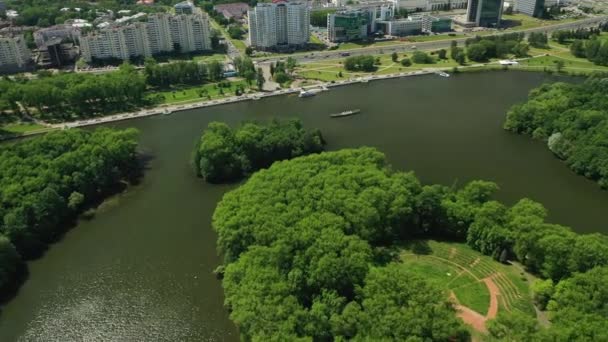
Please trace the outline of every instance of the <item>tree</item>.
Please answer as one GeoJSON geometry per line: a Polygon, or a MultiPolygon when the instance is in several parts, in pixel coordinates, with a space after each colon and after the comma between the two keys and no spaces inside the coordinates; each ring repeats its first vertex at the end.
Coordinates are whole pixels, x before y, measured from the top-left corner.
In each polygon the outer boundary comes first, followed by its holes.
{"type": "Polygon", "coordinates": [[[412,57],[412,61],[417,64],[431,64],[435,62],[433,57],[424,52],[420,51],[415,51],[412,57]]]}
{"type": "Polygon", "coordinates": [[[438,58],[441,59],[446,59],[447,54],[447,50],[443,49],[440,49],[438,52],[438,58]]]}
{"type": "Polygon", "coordinates": [[[412,63],[410,59],[408,58],[403,58],[401,61],[401,65],[405,67],[408,67],[412,65],[412,63]]]}
{"type": "Polygon", "coordinates": [[[392,61],[396,63],[398,60],[398,54],[395,52],[393,52],[391,56],[392,61]]]}
{"type": "Polygon", "coordinates": [[[487,51],[485,46],[481,44],[471,44],[467,49],[467,56],[470,60],[478,62],[486,61],[488,59],[487,56],[487,51]]]}
{"type": "Polygon", "coordinates": [[[247,46],[245,50],[245,54],[248,56],[251,56],[252,55],[254,50],[253,49],[251,46],[247,46]]]}
{"type": "Polygon", "coordinates": [[[265,82],[265,78],[263,74],[263,70],[260,68],[258,68],[256,74],[256,83],[259,90],[262,90],[265,82]]]}
{"type": "Polygon", "coordinates": [[[354,56],[346,58],[344,62],[344,69],[351,71],[360,71],[371,72],[376,70],[375,60],[373,56],[367,55],[363,55],[359,56],[354,56]]]}
{"type": "Polygon", "coordinates": [[[558,60],[556,61],[555,61],[557,73],[561,73],[563,69],[565,66],[565,62],[562,60],[558,60]]]}

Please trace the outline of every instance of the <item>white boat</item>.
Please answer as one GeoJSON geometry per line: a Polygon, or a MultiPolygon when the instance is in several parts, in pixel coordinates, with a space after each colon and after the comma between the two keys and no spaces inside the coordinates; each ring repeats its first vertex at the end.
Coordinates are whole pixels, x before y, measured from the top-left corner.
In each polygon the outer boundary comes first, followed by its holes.
{"type": "Polygon", "coordinates": [[[437,74],[442,77],[450,77],[450,74],[449,74],[445,72],[438,72],[437,74]]]}
{"type": "Polygon", "coordinates": [[[316,93],[311,91],[301,90],[299,94],[299,97],[302,98],[311,97],[316,95],[316,93]]]}
{"type": "Polygon", "coordinates": [[[367,83],[370,81],[366,78],[363,78],[359,81],[362,83],[367,83]]]}
{"type": "Polygon", "coordinates": [[[351,110],[340,112],[341,113],[330,114],[330,117],[335,118],[348,116],[353,115],[360,113],[360,109],[353,109],[355,110],[351,110]]]}

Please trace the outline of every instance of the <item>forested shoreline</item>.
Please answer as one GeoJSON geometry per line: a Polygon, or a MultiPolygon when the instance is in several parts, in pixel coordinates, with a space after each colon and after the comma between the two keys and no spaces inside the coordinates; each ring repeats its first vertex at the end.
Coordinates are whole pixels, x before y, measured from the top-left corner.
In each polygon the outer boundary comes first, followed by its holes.
{"type": "Polygon", "coordinates": [[[120,188],[122,183],[136,180],[140,174],[140,168],[136,153],[138,132],[134,129],[116,130],[101,128],[94,131],[74,130],[55,132],[27,140],[0,146],[0,293],[4,296],[6,292],[16,287],[20,277],[18,270],[23,261],[38,257],[43,253],[47,246],[63,234],[73,219],[89,206],[96,203],[120,188]]]}
{"type": "Polygon", "coordinates": [[[577,235],[567,227],[546,223],[547,210],[540,204],[525,198],[510,207],[491,199],[498,187],[492,182],[474,181],[459,189],[438,185],[422,185],[413,173],[391,172],[383,154],[370,147],[317,154],[275,163],[268,169],[257,172],[241,187],[226,194],[217,207],[213,217],[213,225],[218,234],[218,249],[225,257],[224,289],[231,316],[245,340],[407,340],[469,340],[470,336],[443,293],[414,274],[396,265],[395,252],[398,243],[415,239],[443,237],[466,242],[471,247],[494,258],[518,260],[531,272],[546,280],[534,290],[539,304],[548,307],[553,325],[549,328],[538,327],[535,317],[512,313],[502,314],[489,325],[490,335],[496,339],[514,336],[531,340],[603,340],[608,332],[604,304],[608,299],[608,292],[603,285],[608,279],[608,238],[600,234],[577,235]]]}
{"type": "Polygon", "coordinates": [[[515,133],[525,134],[546,142],[551,151],[577,173],[598,182],[602,188],[608,189],[608,78],[592,77],[582,84],[558,83],[543,85],[531,91],[528,100],[524,103],[516,105],[508,112],[504,128],[515,133]]]}
{"type": "Polygon", "coordinates": [[[204,131],[194,150],[193,157],[193,162],[196,173],[208,182],[213,183],[229,182],[237,180],[257,170],[268,167],[275,161],[288,159],[303,155],[322,151],[325,143],[319,130],[306,130],[303,126],[301,120],[273,120],[266,124],[251,122],[246,122],[235,129],[231,129],[227,124],[220,122],[211,122],[204,131]]]}

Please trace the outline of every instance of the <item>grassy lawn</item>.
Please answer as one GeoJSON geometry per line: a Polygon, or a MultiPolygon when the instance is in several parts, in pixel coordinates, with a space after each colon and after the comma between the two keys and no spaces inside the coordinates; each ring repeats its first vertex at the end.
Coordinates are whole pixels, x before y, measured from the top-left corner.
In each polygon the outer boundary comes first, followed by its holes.
{"type": "Polygon", "coordinates": [[[518,13],[516,14],[510,14],[512,15],[503,14],[501,26],[506,29],[518,30],[522,30],[545,26],[557,24],[561,23],[572,22],[578,20],[575,18],[570,18],[559,20],[543,20],[518,13]]]}
{"type": "Polygon", "coordinates": [[[194,61],[206,63],[214,61],[223,62],[226,60],[227,55],[225,54],[213,53],[215,54],[209,55],[201,55],[193,57],[194,61]]]}
{"type": "Polygon", "coordinates": [[[490,298],[489,292],[482,280],[489,277],[498,286],[500,293],[498,297],[498,314],[503,310],[510,311],[518,311],[530,315],[535,315],[528,283],[518,269],[513,266],[502,264],[473,250],[464,244],[429,241],[418,241],[404,247],[401,257],[404,267],[422,275],[427,279],[446,290],[446,296],[452,291],[460,303],[484,315],[486,315],[490,298]]]}
{"type": "Polygon", "coordinates": [[[235,39],[230,39],[231,41],[234,45],[239,51],[240,53],[244,55],[247,47],[244,41],[235,39]]]}
{"type": "Polygon", "coordinates": [[[317,44],[325,44],[315,35],[311,34],[310,37],[310,43],[317,44]]]}
{"type": "Polygon", "coordinates": [[[450,68],[458,65],[454,60],[440,60],[433,64],[413,64],[409,67],[402,66],[400,62],[402,58],[411,58],[411,53],[399,53],[397,62],[393,62],[390,54],[376,55],[380,59],[380,63],[374,72],[353,72],[345,70],[343,66],[345,58],[326,60],[303,64],[296,69],[296,73],[302,77],[309,79],[313,79],[328,82],[342,80],[376,74],[381,75],[415,71],[427,68],[450,68]],[[341,72],[342,77],[338,76],[341,72]]]}
{"type": "Polygon", "coordinates": [[[11,123],[0,127],[0,129],[11,133],[18,134],[22,134],[34,131],[42,130],[48,128],[45,126],[33,123],[11,123]]]}
{"type": "Polygon", "coordinates": [[[226,97],[235,95],[235,90],[237,85],[241,85],[245,87],[246,91],[249,88],[247,84],[244,80],[230,82],[232,87],[228,88],[220,88],[217,83],[207,84],[193,87],[177,88],[174,90],[151,92],[147,95],[150,97],[161,96],[161,103],[166,104],[172,104],[184,102],[192,102],[226,97]],[[219,91],[223,89],[224,95],[219,91]],[[202,97],[199,95],[203,93],[202,97]]]}

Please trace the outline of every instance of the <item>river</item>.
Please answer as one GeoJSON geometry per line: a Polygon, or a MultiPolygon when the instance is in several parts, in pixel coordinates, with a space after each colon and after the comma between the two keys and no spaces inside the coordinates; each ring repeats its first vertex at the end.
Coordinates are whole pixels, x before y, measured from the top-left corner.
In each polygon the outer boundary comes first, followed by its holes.
{"type": "Polygon", "coordinates": [[[571,226],[578,232],[607,232],[605,213],[608,206],[608,192],[601,191],[596,184],[576,175],[552,155],[543,144],[504,131],[501,127],[507,108],[525,98],[530,89],[552,78],[544,74],[507,72],[456,75],[448,79],[431,75],[334,88],[313,98],[301,99],[296,96],[275,97],[252,102],[245,102],[111,124],[117,128],[136,127],[141,131],[141,149],[152,157],[142,183],[104,205],[93,220],[81,222],[40,259],[30,263],[30,276],[14,299],[2,308],[0,319],[0,341],[238,341],[238,334],[224,307],[221,285],[210,272],[221,262],[215,251],[216,236],[209,224],[215,204],[231,186],[208,185],[193,176],[189,163],[191,150],[200,133],[210,121],[221,120],[233,125],[243,120],[300,117],[307,127],[321,128],[331,150],[347,147],[374,146],[386,153],[395,170],[413,170],[425,182],[461,185],[472,179],[492,180],[500,185],[499,199],[511,203],[524,196],[542,202],[551,211],[550,221],[571,226]],[[330,120],[329,114],[355,108],[361,109],[360,115],[330,120]]]}

